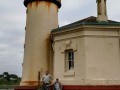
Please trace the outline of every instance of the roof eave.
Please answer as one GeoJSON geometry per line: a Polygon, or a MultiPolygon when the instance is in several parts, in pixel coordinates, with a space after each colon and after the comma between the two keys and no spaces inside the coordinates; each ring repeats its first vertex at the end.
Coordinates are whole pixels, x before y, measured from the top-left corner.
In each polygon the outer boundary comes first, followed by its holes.
{"type": "Polygon", "coordinates": [[[65,26],[55,29],[52,30],[52,33],[61,32],[68,31],[72,29],[72,30],[78,28],[83,27],[81,28],[86,27],[97,27],[101,28],[99,27],[104,28],[109,28],[107,27],[112,28],[120,28],[120,23],[80,23],[78,24],[69,26],[65,26]]]}

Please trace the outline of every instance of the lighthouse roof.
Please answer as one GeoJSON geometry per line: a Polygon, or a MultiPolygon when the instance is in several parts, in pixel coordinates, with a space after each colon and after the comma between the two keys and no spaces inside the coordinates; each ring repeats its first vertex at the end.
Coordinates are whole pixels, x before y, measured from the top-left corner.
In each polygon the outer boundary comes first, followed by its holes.
{"type": "Polygon", "coordinates": [[[61,5],[61,0],[24,0],[24,5],[27,7],[28,4],[34,1],[46,1],[55,3],[60,9],[61,5]]]}

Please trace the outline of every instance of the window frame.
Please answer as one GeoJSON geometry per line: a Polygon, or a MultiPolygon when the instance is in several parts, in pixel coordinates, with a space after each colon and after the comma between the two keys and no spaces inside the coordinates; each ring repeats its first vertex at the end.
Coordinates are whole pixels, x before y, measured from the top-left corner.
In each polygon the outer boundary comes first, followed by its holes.
{"type": "Polygon", "coordinates": [[[74,59],[75,61],[74,57],[74,53],[73,49],[68,49],[70,50],[66,50],[65,53],[65,71],[73,70],[75,66],[74,65],[75,62],[74,59]]]}

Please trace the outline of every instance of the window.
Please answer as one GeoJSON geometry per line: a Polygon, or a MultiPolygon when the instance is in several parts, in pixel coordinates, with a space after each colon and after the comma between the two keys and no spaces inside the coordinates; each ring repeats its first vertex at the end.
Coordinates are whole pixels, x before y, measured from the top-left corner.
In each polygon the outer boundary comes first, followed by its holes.
{"type": "Polygon", "coordinates": [[[67,50],[66,53],[66,70],[70,70],[74,69],[74,54],[73,50],[67,50]]]}

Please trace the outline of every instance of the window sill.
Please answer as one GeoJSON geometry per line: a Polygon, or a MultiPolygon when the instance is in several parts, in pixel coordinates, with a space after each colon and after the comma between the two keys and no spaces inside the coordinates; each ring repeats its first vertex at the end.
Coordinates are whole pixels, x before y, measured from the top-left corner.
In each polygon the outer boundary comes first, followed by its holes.
{"type": "Polygon", "coordinates": [[[75,74],[74,70],[70,70],[64,73],[64,77],[68,77],[75,76],[75,74]]]}

